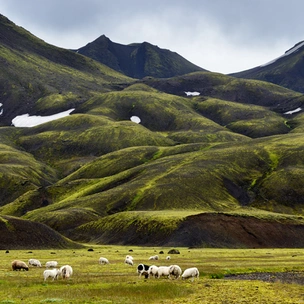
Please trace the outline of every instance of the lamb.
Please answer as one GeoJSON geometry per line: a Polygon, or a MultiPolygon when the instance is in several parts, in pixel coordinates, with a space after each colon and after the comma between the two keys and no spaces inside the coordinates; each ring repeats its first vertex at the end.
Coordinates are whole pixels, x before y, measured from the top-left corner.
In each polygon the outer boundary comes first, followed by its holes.
{"type": "Polygon", "coordinates": [[[179,267],[181,266],[175,265],[171,265],[169,268],[169,277],[172,278],[172,277],[176,279],[177,279],[181,276],[182,272],[181,268],[179,267]]]}
{"type": "Polygon", "coordinates": [[[48,268],[54,268],[58,266],[58,262],[56,261],[48,261],[47,263],[46,261],[45,267],[48,268]]]}
{"type": "Polygon", "coordinates": [[[41,264],[41,262],[39,260],[35,259],[29,259],[28,262],[29,265],[37,267],[42,267],[41,264]]]}
{"type": "Polygon", "coordinates": [[[148,272],[150,267],[149,265],[141,264],[139,264],[137,268],[137,272],[138,272],[140,278],[143,274],[147,280],[148,276],[149,278],[149,272],[148,272]]]}
{"type": "Polygon", "coordinates": [[[134,260],[127,257],[126,258],[124,262],[124,263],[129,265],[132,266],[133,266],[134,262],[132,261],[134,260]]]}
{"type": "Polygon", "coordinates": [[[157,277],[160,278],[161,276],[165,276],[169,278],[170,277],[170,273],[169,272],[170,266],[159,266],[158,269],[157,273],[157,277]]]}
{"type": "Polygon", "coordinates": [[[109,264],[109,260],[108,259],[104,257],[100,257],[99,262],[99,264],[109,264]]]}
{"type": "Polygon", "coordinates": [[[53,282],[56,278],[57,281],[57,279],[60,274],[60,270],[56,268],[52,269],[48,269],[43,272],[44,281],[46,281],[48,277],[52,278],[53,282]]]}
{"type": "Polygon", "coordinates": [[[195,267],[191,267],[193,268],[189,268],[185,270],[184,271],[182,275],[182,279],[187,279],[191,278],[192,283],[195,277],[198,279],[199,279],[199,270],[195,267]]]}
{"type": "Polygon", "coordinates": [[[149,260],[159,260],[159,256],[157,255],[153,255],[155,256],[151,256],[150,255],[149,260]]]}
{"type": "Polygon", "coordinates": [[[158,278],[158,266],[153,265],[149,267],[148,272],[149,277],[152,276],[156,278],[157,276],[158,278]]]}
{"type": "Polygon", "coordinates": [[[13,271],[20,270],[24,270],[28,271],[29,269],[29,268],[25,262],[18,260],[14,260],[12,263],[12,269],[13,271]]]}
{"type": "Polygon", "coordinates": [[[65,265],[60,268],[60,273],[63,278],[68,278],[73,274],[73,270],[71,266],[69,265],[65,265]]]}

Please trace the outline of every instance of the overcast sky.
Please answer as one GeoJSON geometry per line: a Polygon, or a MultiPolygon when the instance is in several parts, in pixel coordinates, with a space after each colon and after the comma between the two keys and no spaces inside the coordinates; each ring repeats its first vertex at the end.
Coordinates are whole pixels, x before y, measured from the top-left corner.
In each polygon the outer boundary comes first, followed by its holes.
{"type": "Polygon", "coordinates": [[[176,52],[193,63],[213,72],[230,73],[245,70],[265,63],[281,55],[287,50],[304,39],[304,25],[303,18],[304,4],[303,0],[168,0],[111,0],[107,1],[99,0],[0,0],[0,13],[46,42],[63,48],[76,49],[83,46],[104,34],[114,42],[124,44],[145,41],[166,49],[176,52]]]}

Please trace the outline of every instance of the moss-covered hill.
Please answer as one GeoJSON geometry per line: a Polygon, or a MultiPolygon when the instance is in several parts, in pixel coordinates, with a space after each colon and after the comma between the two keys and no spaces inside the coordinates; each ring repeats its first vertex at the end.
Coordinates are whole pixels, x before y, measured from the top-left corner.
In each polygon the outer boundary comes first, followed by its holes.
{"type": "Polygon", "coordinates": [[[265,63],[260,66],[247,70],[232,74],[231,75],[236,77],[243,78],[254,79],[266,81],[300,92],[304,93],[304,75],[303,71],[304,67],[304,62],[303,57],[304,51],[303,40],[294,46],[290,49],[285,52],[282,56],[268,63],[265,63]]]}
{"type": "Polygon", "coordinates": [[[4,63],[0,75],[3,79],[0,103],[3,104],[3,114],[0,118],[0,215],[18,217],[28,223],[37,222],[45,224],[66,237],[82,242],[193,246],[265,247],[270,246],[283,247],[286,238],[285,246],[302,246],[303,213],[304,117],[301,110],[304,102],[303,94],[267,82],[241,79],[210,72],[198,72],[165,79],[149,77],[142,79],[131,79],[81,55],[48,45],[12,23],[2,16],[0,20],[0,59],[4,63]],[[74,107],[72,115],[29,128],[16,128],[10,125],[12,118],[19,114],[52,114],[74,107]],[[194,97],[185,96],[189,92],[197,91],[201,95],[194,97]],[[132,115],[140,118],[140,123],[131,122],[132,115]],[[18,37],[20,44],[13,43],[18,37]]]}
{"type": "Polygon", "coordinates": [[[150,76],[162,78],[172,77],[177,75],[181,75],[197,71],[202,71],[205,70],[193,64],[178,54],[169,50],[163,49],[160,48],[147,42],[124,45],[113,42],[106,36],[102,35],[94,41],[78,49],[77,52],[104,64],[117,71],[134,78],[142,78],[146,76],[150,76]]]}

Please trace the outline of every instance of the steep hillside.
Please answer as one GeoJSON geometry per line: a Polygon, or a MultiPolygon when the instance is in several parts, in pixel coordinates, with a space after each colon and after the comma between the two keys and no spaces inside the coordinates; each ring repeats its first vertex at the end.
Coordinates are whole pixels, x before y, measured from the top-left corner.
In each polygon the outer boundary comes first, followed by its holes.
{"type": "Polygon", "coordinates": [[[300,92],[304,93],[304,61],[303,57],[304,53],[304,42],[302,41],[294,46],[288,50],[281,56],[269,62],[254,68],[236,73],[230,75],[237,77],[242,78],[254,79],[266,81],[300,92]]]}
{"type": "Polygon", "coordinates": [[[117,71],[134,78],[142,78],[146,76],[151,76],[161,78],[171,77],[185,74],[196,71],[202,71],[203,69],[193,64],[178,54],[169,50],[162,49],[147,42],[124,45],[112,42],[110,39],[103,35],[94,41],[83,47],[79,48],[76,52],[84,55],[104,64],[117,71]]]}
{"type": "Polygon", "coordinates": [[[28,113],[32,115],[37,114],[49,115],[75,107],[88,98],[93,91],[107,91],[115,88],[119,88],[120,84],[130,81],[128,78],[112,70],[107,67],[92,60],[68,50],[58,48],[48,44],[34,36],[22,28],[17,26],[5,17],[0,14],[0,61],[1,65],[0,76],[0,94],[1,112],[0,125],[11,125],[11,120],[17,115],[28,113]],[[45,102],[49,103],[45,108],[40,105],[45,102]],[[48,106],[52,102],[52,107],[48,106]],[[48,99],[44,98],[48,95],[48,99]]]}

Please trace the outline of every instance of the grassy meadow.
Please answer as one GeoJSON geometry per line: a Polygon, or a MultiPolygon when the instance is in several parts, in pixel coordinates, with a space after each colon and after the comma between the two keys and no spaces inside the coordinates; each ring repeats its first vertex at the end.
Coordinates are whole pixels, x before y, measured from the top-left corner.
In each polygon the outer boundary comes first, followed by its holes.
{"type": "Polygon", "coordinates": [[[197,249],[177,248],[181,254],[170,254],[171,260],[167,262],[166,257],[170,248],[122,246],[91,246],[84,249],[52,250],[13,250],[0,252],[0,303],[283,303],[304,303],[304,286],[296,284],[289,284],[278,281],[273,283],[259,281],[233,280],[224,277],[228,274],[237,274],[257,272],[278,272],[287,271],[302,272],[304,263],[304,249],[213,249],[203,248],[197,249]],[[136,272],[136,267],[141,262],[151,265],[165,265],[178,264],[183,270],[189,267],[197,267],[200,272],[200,280],[171,280],[166,278],[154,279],[139,278],[136,272]],[[60,266],[68,264],[73,267],[74,272],[71,278],[66,281],[61,278],[56,281],[49,279],[44,283],[43,274],[45,262],[50,260],[57,260],[60,266]],[[26,262],[31,258],[38,258],[44,267],[40,268],[30,267],[30,271],[12,271],[11,262],[15,259],[20,259],[26,262]],[[134,259],[134,266],[123,264],[126,254],[132,255],[134,259]],[[110,260],[110,265],[101,265],[97,262],[102,255],[110,260]],[[147,259],[154,254],[159,254],[160,259],[152,263],[147,259]],[[88,248],[94,249],[89,252],[88,248]]]}

